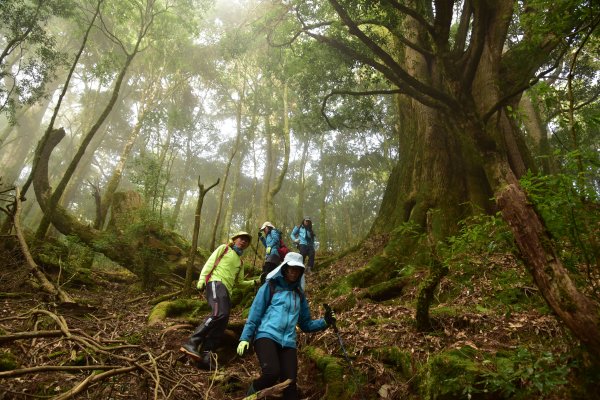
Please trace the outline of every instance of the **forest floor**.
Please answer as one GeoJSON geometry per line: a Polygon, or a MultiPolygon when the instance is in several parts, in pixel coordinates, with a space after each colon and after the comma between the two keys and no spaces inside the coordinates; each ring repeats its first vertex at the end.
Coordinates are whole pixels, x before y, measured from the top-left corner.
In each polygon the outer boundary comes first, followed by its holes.
{"type": "MultiPolygon", "coordinates": [[[[79,302],[77,307],[61,305],[31,287],[31,275],[15,252],[3,255],[0,265],[0,336],[37,332],[39,336],[10,340],[0,340],[1,352],[10,351],[15,357],[21,375],[3,376],[0,371],[0,399],[69,398],[68,390],[75,391],[71,398],[90,399],[242,399],[252,379],[258,376],[259,368],[255,355],[235,356],[235,332],[229,332],[233,339],[219,355],[221,362],[217,371],[205,371],[195,368],[178,351],[194,328],[186,320],[170,319],[151,327],[146,322],[152,307],[147,301],[163,293],[140,293],[130,276],[102,271],[93,271],[96,287],[66,285],[64,289],[79,302]],[[77,369],[82,365],[107,366],[88,370],[77,369]]],[[[443,350],[469,347],[490,353],[516,348],[524,343],[560,354],[568,353],[573,341],[554,316],[532,309],[499,313],[476,305],[499,289],[484,271],[461,288],[448,278],[442,282],[438,295],[453,286],[451,302],[437,302],[431,310],[437,328],[431,333],[418,332],[414,325],[414,303],[418,278],[398,298],[378,303],[362,298],[351,308],[338,312],[339,338],[331,329],[313,334],[299,334],[299,386],[303,399],[318,399],[327,395],[326,383],[315,365],[301,350],[307,345],[316,346],[346,363],[340,344],[341,339],[352,362],[351,367],[344,370],[344,380],[350,385],[357,385],[360,389],[352,398],[418,399],[410,378],[400,380],[394,368],[376,356],[375,350],[386,346],[399,348],[411,354],[412,374],[429,358],[443,350]],[[450,306],[454,309],[453,313],[435,312],[446,310],[450,306]]],[[[374,241],[359,253],[353,253],[324,268],[317,268],[307,276],[307,293],[314,319],[323,316],[322,303],[327,302],[335,306],[344,298],[327,298],[323,288],[364,265],[381,247],[374,241]]],[[[480,268],[520,269],[515,260],[507,255],[480,268]]],[[[230,325],[240,326],[244,323],[240,310],[235,308],[230,325]]],[[[521,289],[529,296],[538,296],[535,288],[525,286],[521,289]]]]}

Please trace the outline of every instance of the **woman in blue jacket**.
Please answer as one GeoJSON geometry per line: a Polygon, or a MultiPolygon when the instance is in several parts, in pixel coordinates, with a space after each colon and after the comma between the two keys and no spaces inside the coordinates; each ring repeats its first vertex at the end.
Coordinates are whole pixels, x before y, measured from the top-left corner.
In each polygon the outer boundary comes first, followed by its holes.
{"type": "Polygon", "coordinates": [[[304,262],[308,257],[307,272],[310,272],[314,266],[315,252],[315,234],[312,227],[311,217],[305,216],[303,220],[299,226],[295,226],[290,235],[293,242],[297,244],[300,254],[302,254],[304,262]]]}
{"type": "Polygon", "coordinates": [[[248,395],[272,386],[278,382],[288,379],[292,379],[292,383],[283,391],[284,400],[295,400],[299,398],[296,383],[297,369],[296,324],[305,332],[314,332],[326,329],[336,321],[333,312],[326,313],[325,318],[312,320],[307,300],[300,286],[300,279],[305,269],[301,254],[290,252],[286,256],[278,271],[261,286],[252,304],[249,315],[243,330],[237,350],[240,357],[248,348],[251,340],[254,340],[254,347],[261,366],[261,376],[252,383],[248,391],[248,395]]]}
{"type": "Polygon", "coordinates": [[[261,277],[261,283],[263,283],[267,274],[277,267],[281,260],[278,250],[280,246],[281,234],[270,221],[264,222],[259,231],[259,238],[266,250],[265,257],[265,261],[261,277]]]}

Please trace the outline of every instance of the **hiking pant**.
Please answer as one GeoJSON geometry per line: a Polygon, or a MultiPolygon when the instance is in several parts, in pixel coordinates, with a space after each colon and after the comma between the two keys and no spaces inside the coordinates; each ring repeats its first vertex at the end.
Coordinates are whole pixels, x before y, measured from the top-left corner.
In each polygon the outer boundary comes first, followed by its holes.
{"type": "Polygon", "coordinates": [[[258,391],[272,386],[287,379],[292,379],[293,381],[283,392],[283,400],[298,400],[299,398],[296,382],[297,374],[297,348],[283,347],[279,344],[271,339],[265,338],[259,338],[254,343],[254,348],[259,360],[261,371],[261,376],[257,379],[253,381],[252,385],[255,391],[258,391]]]}
{"type": "Polygon", "coordinates": [[[303,262],[305,263],[307,271],[309,271],[314,267],[315,253],[314,247],[309,245],[300,244],[298,248],[299,249],[299,253],[303,256],[303,262]],[[306,259],[308,256],[308,264],[306,260],[306,259]]]}
{"type": "Polygon", "coordinates": [[[194,334],[190,337],[190,341],[194,343],[202,343],[202,351],[214,351],[218,346],[223,336],[228,323],[231,306],[230,298],[226,286],[219,281],[212,281],[207,283],[205,293],[207,301],[212,311],[210,316],[196,330],[194,334]]]}

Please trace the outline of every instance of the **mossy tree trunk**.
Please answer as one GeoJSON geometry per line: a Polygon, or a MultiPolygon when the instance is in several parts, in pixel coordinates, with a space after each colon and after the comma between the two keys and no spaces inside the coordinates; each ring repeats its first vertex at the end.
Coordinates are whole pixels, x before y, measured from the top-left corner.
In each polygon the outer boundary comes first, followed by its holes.
{"type": "Polygon", "coordinates": [[[188,264],[186,270],[186,274],[184,286],[184,295],[188,295],[192,293],[193,269],[198,242],[199,233],[201,217],[201,212],[205,195],[207,194],[209,190],[219,184],[220,178],[212,185],[205,189],[203,184],[200,181],[200,176],[198,179],[199,195],[196,208],[194,222],[192,243],[188,260],[188,264]]]}
{"type": "Polygon", "coordinates": [[[432,225],[433,238],[442,240],[454,231],[459,220],[476,211],[492,211],[491,194],[497,199],[496,205],[509,225],[528,268],[546,301],[578,338],[596,355],[600,357],[600,306],[595,299],[585,296],[574,284],[558,257],[540,216],[530,205],[517,179],[532,165],[519,125],[508,113],[517,108],[522,92],[535,82],[537,71],[553,60],[554,52],[575,29],[591,30],[596,26],[587,14],[579,14],[574,4],[543,2],[521,9],[514,0],[464,2],[458,20],[454,14],[454,2],[417,1],[408,6],[400,2],[383,2],[370,5],[377,9],[372,18],[382,18],[381,25],[388,27],[392,21],[402,27],[398,31],[390,30],[387,44],[375,31],[366,30],[358,21],[366,17],[356,13],[361,7],[349,7],[337,0],[328,0],[338,19],[347,29],[351,39],[326,36],[323,32],[309,28],[304,31],[316,40],[336,48],[353,60],[378,71],[401,93],[398,99],[400,154],[398,164],[392,172],[378,216],[371,232],[392,232],[391,239],[377,261],[381,268],[392,272],[394,266],[409,258],[415,243],[403,243],[403,230],[397,228],[405,222],[413,222],[424,230],[427,212],[436,210],[432,225]],[[548,14],[557,18],[538,19],[532,24],[522,23],[523,36],[509,38],[509,24],[516,19],[548,14]]]}

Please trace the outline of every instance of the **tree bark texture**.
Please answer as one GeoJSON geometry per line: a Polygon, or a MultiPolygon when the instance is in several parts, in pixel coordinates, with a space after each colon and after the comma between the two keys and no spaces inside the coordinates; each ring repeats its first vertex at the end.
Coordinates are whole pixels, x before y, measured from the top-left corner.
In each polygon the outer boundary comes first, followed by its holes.
{"type": "MultiPolygon", "coordinates": [[[[163,273],[170,273],[169,267],[185,261],[182,257],[182,251],[177,237],[168,238],[168,232],[160,232],[159,235],[155,235],[156,226],[146,226],[133,237],[123,235],[118,228],[123,221],[114,224],[117,229],[109,233],[103,233],[87,225],[80,222],[72,216],[60,205],[55,206],[50,213],[50,200],[52,193],[48,178],[48,161],[54,147],[58,144],[65,134],[63,129],[52,131],[40,153],[39,163],[33,178],[33,186],[38,203],[45,215],[49,215],[52,223],[58,231],[65,235],[74,235],[95,251],[103,254],[138,276],[143,278],[144,266],[140,261],[144,259],[143,255],[149,252],[162,252],[161,263],[155,263],[153,273],[159,275],[163,273]]],[[[137,200],[141,203],[139,195],[137,200]]]]}
{"type": "MultiPolygon", "coordinates": [[[[514,0],[466,1],[456,31],[452,30],[454,2],[426,1],[377,3],[378,11],[403,29],[394,30],[387,21],[380,24],[387,28],[391,39],[386,43],[362,25],[354,10],[338,0],[328,1],[353,40],[327,35],[307,27],[304,32],[320,42],[335,48],[350,58],[378,71],[399,91],[398,110],[400,126],[400,155],[398,164],[392,172],[378,216],[371,232],[393,232],[402,223],[410,221],[424,228],[427,211],[438,210],[431,226],[435,239],[443,239],[454,230],[458,221],[476,210],[493,211],[493,205],[488,200],[493,193],[497,200],[496,205],[509,225],[525,261],[547,303],[594,355],[600,356],[600,311],[596,301],[583,295],[573,283],[553,248],[541,218],[529,204],[517,180],[526,170],[535,168],[518,125],[509,113],[518,106],[522,93],[537,79],[536,74],[551,58],[559,45],[568,46],[565,39],[576,29],[592,29],[594,25],[581,20],[589,17],[562,3],[540,2],[521,9],[514,0]],[[513,44],[506,47],[510,22],[523,14],[554,13],[561,16],[561,24],[549,25],[551,19],[537,21],[547,25],[544,33],[536,26],[521,25],[525,33],[513,44]]],[[[407,253],[395,233],[382,255],[396,261],[407,253]]]]}

